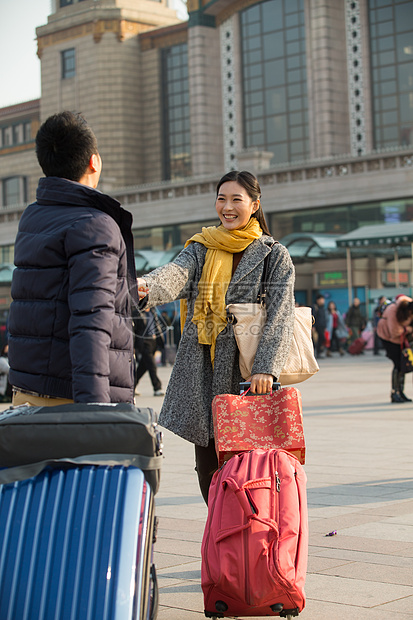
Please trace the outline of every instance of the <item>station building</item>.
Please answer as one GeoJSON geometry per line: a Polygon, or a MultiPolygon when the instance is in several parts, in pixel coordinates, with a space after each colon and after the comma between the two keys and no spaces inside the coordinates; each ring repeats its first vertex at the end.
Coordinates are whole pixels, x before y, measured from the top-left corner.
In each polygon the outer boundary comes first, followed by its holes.
{"type": "MultiPolygon", "coordinates": [[[[183,246],[186,239],[203,226],[217,223],[214,205],[216,181],[229,169],[247,169],[257,174],[262,188],[262,203],[273,237],[289,241],[297,272],[296,293],[298,302],[310,304],[318,290],[337,301],[340,309],[345,311],[353,294],[370,303],[380,291],[412,290],[411,242],[402,236],[375,251],[361,245],[350,260],[334,241],[363,226],[399,224],[413,222],[413,0],[187,0],[188,20],[182,21],[166,0],[54,0],[47,23],[37,28],[38,55],[41,61],[41,98],[0,109],[0,263],[12,263],[14,240],[20,215],[28,202],[33,201],[40,172],[34,153],[34,140],[38,125],[50,115],[65,108],[83,113],[97,135],[103,166],[100,189],[116,197],[133,214],[136,251],[170,251],[183,246]]],[[[0,269],[0,309],[11,303],[7,281],[2,286],[0,269]]]]}

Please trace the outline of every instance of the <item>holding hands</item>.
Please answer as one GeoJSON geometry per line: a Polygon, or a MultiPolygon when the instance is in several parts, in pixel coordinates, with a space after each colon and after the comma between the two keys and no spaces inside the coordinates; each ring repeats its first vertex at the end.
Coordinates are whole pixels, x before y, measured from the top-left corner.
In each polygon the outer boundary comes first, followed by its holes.
{"type": "Polygon", "coordinates": [[[137,278],[137,283],[138,295],[140,300],[144,298],[148,295],[149,291],[149,289],[145,280],[141,278],[137,278]]]}

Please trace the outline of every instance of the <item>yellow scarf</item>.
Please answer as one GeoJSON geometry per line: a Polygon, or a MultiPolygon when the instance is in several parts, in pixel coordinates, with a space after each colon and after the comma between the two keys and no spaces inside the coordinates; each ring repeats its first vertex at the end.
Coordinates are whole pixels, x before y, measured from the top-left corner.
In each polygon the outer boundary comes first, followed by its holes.
{"type": "MultiPolygon", "coordinates": [[[[195,304],[192,322],[196,324],[198,329],[198,343],[210,345],[211,359],[213,365],[214,363],[216,338],[225,327],[227,323],[225,304],[225,296],[232,276],[233,254],[244,251],[254,240],[261,237],[262,231],[258,221],[255,217],[251,217],[247,225],[243,229],[229,231],[222,226],[203,227],[201,233],[197,233],[186,242],[185,248],[192,242],[199,242],[207,248],[204,265],[198,287],[198,294],[195,304]]],[[[183,329],[187,314],[187,300],[181,300],[181,329],[183,329]]]]}

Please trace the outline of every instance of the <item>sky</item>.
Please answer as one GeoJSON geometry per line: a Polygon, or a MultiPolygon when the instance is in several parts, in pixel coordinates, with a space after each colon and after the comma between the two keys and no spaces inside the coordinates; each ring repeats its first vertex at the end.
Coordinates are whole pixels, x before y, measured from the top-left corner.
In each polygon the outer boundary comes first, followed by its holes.
{"type": "MultiPolygon", "coordinates": [[[[50,13],[51,0],[0,0],[0,108],[35,99],[40,98],[40,61],[37,56],[36,27],[47,23],[47,18],[50,13]]],[[[179,12],[179,17],[184,18],[182,0],[173,0],[172,4],[179,12]]]]}

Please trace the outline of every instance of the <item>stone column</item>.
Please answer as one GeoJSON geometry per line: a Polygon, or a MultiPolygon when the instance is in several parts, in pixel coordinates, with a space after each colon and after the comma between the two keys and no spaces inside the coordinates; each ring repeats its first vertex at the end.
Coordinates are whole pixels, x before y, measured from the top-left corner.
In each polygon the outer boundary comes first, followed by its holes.
{"type": "Polygon", "coordinates": [[[305,0],[306,22],[307,71],[310,142],[310,153],[312,158],[327,157],[350,152],[350,141],[348,92],[345,0],[305,0]]]}
{"type": "Polygon", "coordinates": [[[224,167],[223,154],[222,96],[221,91],[220,44],[219,32],[216,28],[202,25],[196,25],[189,28],[188,35],[188,60],[190,108],[192,176],[197,176],[214,173],[222,173],[224,167]]]}

